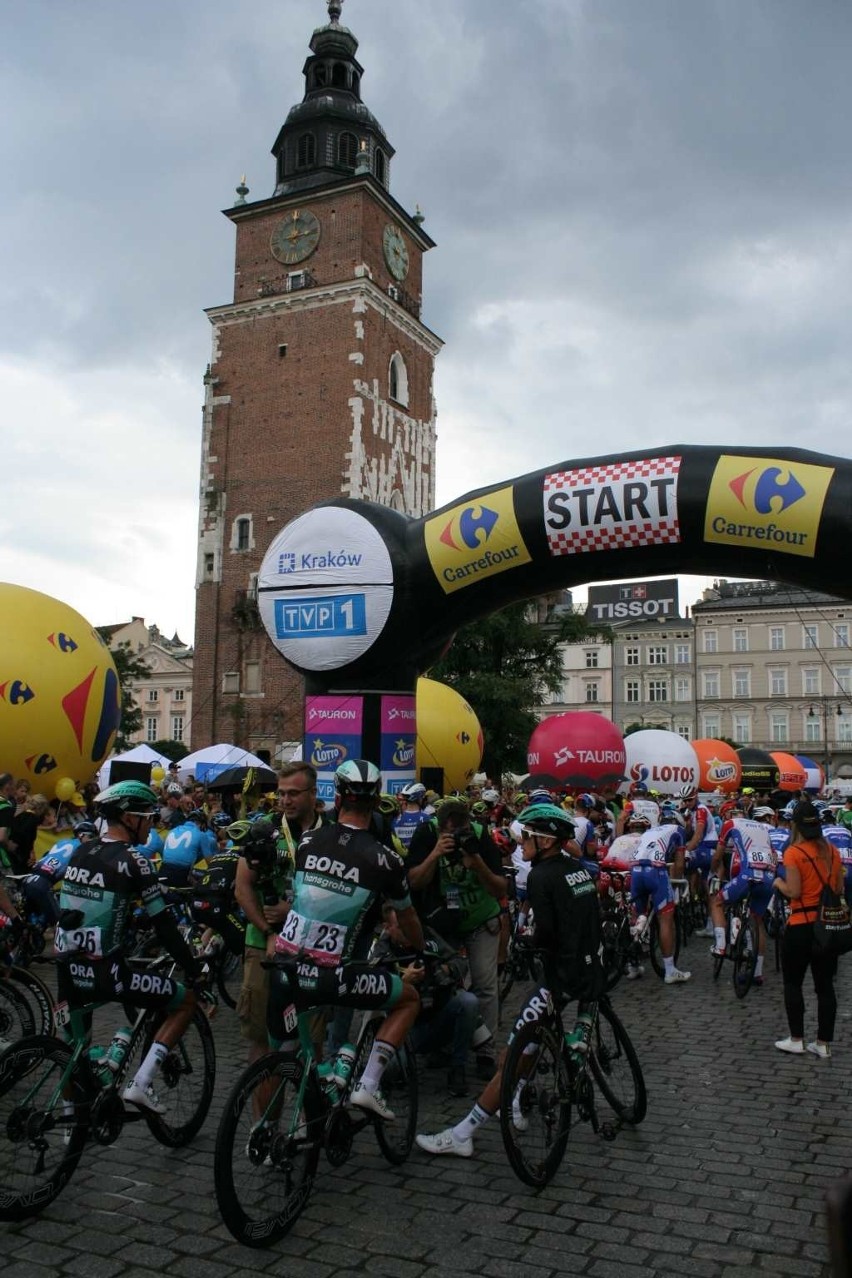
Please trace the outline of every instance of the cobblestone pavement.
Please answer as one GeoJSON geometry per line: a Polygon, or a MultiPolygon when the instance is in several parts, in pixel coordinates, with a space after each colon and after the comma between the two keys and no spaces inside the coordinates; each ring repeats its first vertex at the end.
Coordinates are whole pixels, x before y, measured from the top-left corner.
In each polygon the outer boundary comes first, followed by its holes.
{"type": "MultiPolygon", "coordinates": [[[[395,1170],[382,1159],[369,1131],[357,1138],[349,1164],[335,1172],[322,1161],[313,1198],[289,1237],[267,1251],[252,1251],[235,1244],[217,1216],[211,1163],[219,1111],[243,1055],[233,1015],[222,1009],[215,1023],[219,1063],[216,1099],[205,1127],[190,1149],[171,1151],[156,1144],[143,1124],[133,1124],[111,1148],[88,1147],[71,1183],[44,1217],[0,1228],[5,1278],[45,1278],[57,1274],[99,1278],[156,1278],[248,1278],[261,1272],[319,1278],[366,1273],[404,1278],[442,1278],[462,1274],[540,1278],[561,1274],[629,1278],[633,1275],[699,1275],[729,1278],[770,1272],[808,1277],[828,1274],[823,1203],[827,1186],[852,1167],[852,1134],[847,1096],[852,1033],[852,959],[841,974],[836,1056],[831,1060],[785,1057],[772,1046],[786,1031],[779,978],[770,961],[766,984],[739,1003],[730,984],[713,985],[706,942],[694,940],[680,962],[695,972],[691,984],[666,988],[652,976],[617,989],[613,999],[636,1044],[648,1083],[649,1109],[645,1123],[608,1145],[582,1124],[573,1129],[562,1170],[540,1194],[520,1184],[508,1168],[496,1123],[479,1134],[474,1159],[431,1158],[415,1150],[406,1166],[395,1170]]],[[[443,1073],[423,1072],[420,1130],[436,1131],[467,1112],[468,1102],[446,1096],[443,1073]]],[[[808,991],[809,1030],[814,1030],[813,995],[808,991]]]]}

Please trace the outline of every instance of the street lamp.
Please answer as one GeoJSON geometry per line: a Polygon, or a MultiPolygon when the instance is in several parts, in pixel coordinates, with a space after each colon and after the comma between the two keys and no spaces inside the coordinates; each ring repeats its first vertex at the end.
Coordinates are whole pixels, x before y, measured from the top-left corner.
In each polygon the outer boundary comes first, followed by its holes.
{"type": "MultiPolygon", "coordinates": [[[[831,746],[829,734],[829,719],[828,698],[822,697],[820,701],[824,750],[825,772],[825,785],[829,785],[830,779],[831,757],[831,746]]],[[[814,719],[819,717],[820,711],[815,709],[812,703],[808,710],[808,718],[814,719]]],[[[842,717],[844,711],[841,705],[837,704],[835,710],[835,717],[842,717]]]]}

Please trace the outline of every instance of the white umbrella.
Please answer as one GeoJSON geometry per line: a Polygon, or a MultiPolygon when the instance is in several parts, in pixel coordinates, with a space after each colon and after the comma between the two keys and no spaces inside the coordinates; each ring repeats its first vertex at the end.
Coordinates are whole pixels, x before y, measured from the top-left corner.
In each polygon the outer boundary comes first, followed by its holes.
{"type": "Polygon", "coordinates": [[[266,767],[270,766],[257,756],[239,747],[229,744],[218,744],[197,751],[185,757],[178,765],[178,775],[182,782],[193,776],[197,782],[206,783],[214,779],[229,768],[240,766],[253,767],[266,767]]]}

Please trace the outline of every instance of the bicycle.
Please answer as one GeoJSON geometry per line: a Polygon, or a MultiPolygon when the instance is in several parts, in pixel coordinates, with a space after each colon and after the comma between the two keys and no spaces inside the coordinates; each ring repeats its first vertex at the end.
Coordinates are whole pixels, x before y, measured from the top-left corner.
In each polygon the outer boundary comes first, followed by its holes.
{"type": "Polygon", "coordinates": [[[713,978],[717,980],[727,959],[733,963],[733,984],[736,997],[743,1000],[752,986],[758,957],[758,924],[750,909],[751,886],[737,902],[725,906],[725,949],[722,955],[714,955],[713,978]]]}
{"type": "Polygon", "coordinates": [[[781,893],[776,890],[773,894],[769,905],[764,916],[764,925],[767,936],[773,941],[776,973],[781,971],[781,954],[784,934],[787,924],[789,912],[789,904],[787,898],[783,897],[781,893]]]}
{"type": "MultiPolygon", "coordinates": [[[[194,954],[208,966],[212,985],[216,990],[219,999],[231,1010],[236,1008],[241,986],[243,943],[237,951],[230,946],[219,927],[221,920],[218,916],[224,907],[219,896],[212,898],[207,891],[194,886],[174,887],[163,883],[163,889],[182,935],[194,954]]],[[[140,910],[136,923],[137,930],[135,944],[132,952],[135,957],[151,958],[163,954],[162,946],[146,914],[140,910]]],[[[239,931],[239,920],[234,916],[231,934],[235,937],[239,931]]],[[[244,942],[244,928],[241,939],[244,942]]]]}
{"type": "MultiPolygon", "coordinates": [[[[333,1168],[348,1161],[356,1134],[372,1125],[382,1155],[393,1165],[402,1165],[412,1148],[417,1124],[418,1080],[415,1054],[407,1042],[398,1049],[382,1077],[382,1092],[396,1116],[394,1123],[386,1123],[370,1112],[347,1109],[353,1085],[365,1068],[383,1013],[365,1013],[349,1078],[341,1089],[321,1081],[310,1036],[308,1012],[285,1011],[285,1030],[298,1030],[299,1048],[294,1052],[273,1051],[252,1064],[237,1080],[226,1101],[215,1141],[214,1177],[217,1202],[226,1227],[235,1239],[248,1247],[265,1247],[287,1234],[309,1199],[322,1149],[333,1168]]],[[[280,958],[268,965],[288,972],[295,985],[298,961],[280,958]]]]}
{"type": "Polygon", "coordinates": [[[630,1037],[605,994],[590,1005],[591,1026],[586,1055],[580,1055],[567,1043],[560,1011],[548,991],[542,1008],[530,1022],[520,1021],[505,1055],[500,1090],[500,1128],[510,1166],[524,1183],[539,1189],[551,1180],[560,1166],[569,1139],[572,1107],[603,1139],[613,1140],[624,1125],[639,1125],[647,1114],[647,1093],[641,1066],[630,1037]],[[616,1118],[602,1123],[595,1100],[596,1088],[616,1118]]]}
{"type": "Polygon", "coordinates": [[[46,962],[41,956],[44,945],[43,934],[28,925],[21,936],[15,941],[0,946],[0,1040],[11,1041],[34,1033],[52,1035],[55,1000],[51,989],[30,968],[31,964],[46,962]]]}
{"type": "Polygon", "coordinates": [[[540,983],[543,973],[543,968],[530,941],[521,930],[521,925],[526,916],[522,914],[515,900],[515,911],[510,913],[510,932],[508,940],[505,961],[498,977],[498,1007],[500,1011],[511,990],[516,983],[530,982],[540,983]]]}
{"type": "MultiPolygon", "coordinates": [[[[163,1009],[138,1009],[124,1056],[113,1074],[105,1064],[95,1062],[90,1045],[90,1017],[101,1004],[87,1004],[73,1010],[61,1001],[55,1011],[56,1028],[68,1032],[70,1043],[44,1034],[23,1038],[0,1055],[0,1220],[16,1221],[42,1212],[60,1194],[75,1170],[89,1138],[102,1147],[114,1144],[126,1123],[144,1120],[156,1140],[169,1147],[186,1145],[202,1126],[211,1102],[215,1079],[215,1051],[212,1033],[204,1010],[198,1006],[182,1038],[171,1048],[161,1067],[161,1082],[171,1110],[167,1115],[124,1105],[119,1092],[137,1051],[146,1054],[167,1014],[163,1009]]],[[[43,961],[58,963],[68,961],[65,957],[43,961]]],[[[155,961],[147,970],[165,965],[155,961]]]]}

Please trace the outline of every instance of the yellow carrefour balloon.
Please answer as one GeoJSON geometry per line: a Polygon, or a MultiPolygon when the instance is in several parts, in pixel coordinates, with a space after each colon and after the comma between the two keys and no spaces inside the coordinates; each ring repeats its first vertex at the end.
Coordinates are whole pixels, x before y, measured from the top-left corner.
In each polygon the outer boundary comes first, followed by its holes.
{"type": "Polygon", "coordinates": [[[121,702],[118,676],[108,648],[92,626],[78,612],[54,598],[21,586],[0,583],[0,615],[6,619],[0,631],[0,770],[30,781],[33,790],[54,798],[59,782],[71,780],[71,792],[91,780],[112,746],[120,722],[121,702]]]}
{"type": "Polygon", "coordinates": [[[483,749],[483,737],[481,727],[474,711],[467,701],[451,687],[436,681],[420,677],[417,682],[416,695],[416,766],[418,777],[423,767],[441,767],[444,772],[444,791],[461,790],[468,785],[479,768],[483,749]]]}

